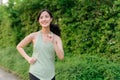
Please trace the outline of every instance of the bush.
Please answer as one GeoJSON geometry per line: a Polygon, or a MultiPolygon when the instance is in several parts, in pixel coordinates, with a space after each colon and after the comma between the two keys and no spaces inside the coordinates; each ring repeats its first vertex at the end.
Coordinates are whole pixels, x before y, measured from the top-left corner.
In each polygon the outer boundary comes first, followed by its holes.
{"type": "MultiPolygon", "coordinates": [[[[48,8],[53,13],[55,21],[54,22],[59,24],[61,29],[62,29],[62,36],[63,44],[65,52],[66,59],[62,62],[58,62],[56,59],[56,65],[57,71],[56,78],[59,80],[119,80],[120,78],[120,64],[120,30],[120,0],[104,0],[106,1],[100,0],[9,0],[8,6],[0,6],[0,44],[2,48],[0,54],[1,54],[0,59],[0,65],[1,65],[14,71],[17,73],[26,80],[28,78],[27,74],[28,64],[26,64],[27,62],[19,55],[15,53],[18,53],[13,46],[14,46],[22,39],[27,35],[32,32],[37,31],[41,28],[40,27],[36,20],[39,10],[43,9],[44,8],[48,8]]],[[[32,48],[28,48],[28,54],[31,49],[32,48]]]]}
{"type": "Polygon", "coordinates": [[[27,80],[28,79],[28,75],[29,63],[28,65],[27,61],[24,61],[26,60],[22,57],[21,56],[15,48],[16,47],[11,47],[13,46],[5,48],[3,49],[4,48],[0,48],[1,49],[0,54],[0,65],[3,67],[7,70],[15,74],[21,78],[24,78],[21,80],[27,80]]]}
{"type": "Polygon", "coordinates": [[[108,60],[108,59],[103,58],[96,55],[83,55],[79,56],[75,56],[71,58],[72,57],[67,57],[64,62],[61,62],[57,63],[56,68],[57,72],[56,76],[57,80],[119,80],[120,78],[120,65],[117,64],[108,60]]]}

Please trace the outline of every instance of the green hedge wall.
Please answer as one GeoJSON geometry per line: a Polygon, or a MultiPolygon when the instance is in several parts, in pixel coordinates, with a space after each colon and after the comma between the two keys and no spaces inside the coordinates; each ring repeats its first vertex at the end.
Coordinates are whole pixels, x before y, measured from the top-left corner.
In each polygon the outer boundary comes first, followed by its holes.
{"type": "Polygon", "coordinates": [[[54,16],[54,22],[60,25],[60,27],[62,30],[62,36],[63,42],[66,52],[71,52],[77,54],[82,53],[80,54],[92,52],[95,53],[117,53],[120,51],[119,46],[120,48],[120,12],[120,1],[118,0],[104,0],[106,1],[100,0],[56,0],[52,1],[46,0],[24,0],[26,1],[20,0],[10,0],[8,4],[8,6],[2,6],[0,7],[2,11],[0,11],[0,29],[1,35],[0,33],[1,39],[0,44],[4,47],[8,46],[8,44],[13,45],[17,44],[22,38],[32,32],[37,31],[41,28],[38,23],[36,19],[39,11],[45,8],[50,9],[54,16]]]}
{"type": "MultiPolygon", "coordinates": [[[[62,36],[63,44],[65,52],[65,60],[63,61],[62,62],[56,59],[56,76],[57,80],[119,80],[120,78],[120,45],[120,0],[67,0],[9,0],[9,2],[7,6],[3,5],[0,5],[0,50],[1,48],[0,65],[1,65],[7,68],[8,68],[16,73],[25,80],[29,79],[28,78],[27,74],[28,69],[28,65],[25,65],[26,61],[19,55],[15,49],[16,44],[27,35],[32,32],[37,31],[41,28],[37,22],[37,18],[38,12],[42,9],[46,8],[50,10],[53,14],[54,18],[54,23],[55,23],[59,24],[62,31],[62,36]],[[24,66],[24,68],[19,69],[18,66],[24,66]],[[17,60],[15,57],[13,56],[17,56],[17,60]]],[[[32,49],[28,47],[28,51],[32,49]]]]}

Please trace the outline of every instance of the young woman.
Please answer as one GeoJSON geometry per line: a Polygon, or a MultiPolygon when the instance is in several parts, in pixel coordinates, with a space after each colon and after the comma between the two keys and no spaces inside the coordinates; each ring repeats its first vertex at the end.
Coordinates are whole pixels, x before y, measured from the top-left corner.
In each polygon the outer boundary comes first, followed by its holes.
{"type": "Polygon", "coordinates": [[[61,39],[60,36],[60,30],[58,26],[57,25],[53,25],[52,23],[53,17],[50,11],[46,9],[45,9],[41,11],[40,12],[38,16],[38,18],[39,24],[40,24],[42,28],[38,32],[34,32],[25,37],[17,46],[18,47],[16,47],[20,54],[27,60],[30,65],[29,73],[30,79],[31,80],[55,80],[55,53],[59,59],[62,60],[64,59],[64,52],[61,39]],[[33,44],[33,52],[32,57],[28,56],[24,49],[25,46],[30,43],[31,41],[33,44]]]}

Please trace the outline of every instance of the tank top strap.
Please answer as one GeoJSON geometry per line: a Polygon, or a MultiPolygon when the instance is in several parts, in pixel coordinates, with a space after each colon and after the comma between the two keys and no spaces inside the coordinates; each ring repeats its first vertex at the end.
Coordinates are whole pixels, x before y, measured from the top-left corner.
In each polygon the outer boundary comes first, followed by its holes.
{"type": "Polygon", "coordinates": [[[41,31],[38,31],[38,35],[36,43],[38,43],[36,45],[40,43],[42,39],[42,35],[41,31]]]}

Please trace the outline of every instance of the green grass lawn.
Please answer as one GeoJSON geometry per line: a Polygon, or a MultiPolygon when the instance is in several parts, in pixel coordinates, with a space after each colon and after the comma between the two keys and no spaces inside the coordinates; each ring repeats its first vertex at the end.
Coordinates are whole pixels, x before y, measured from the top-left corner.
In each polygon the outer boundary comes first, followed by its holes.
{"type": "MultiPolygon", "coordinates": [[[[119,56],[120,56],[118,53],[115,57],[115,55],[108,58],[105,57],[107,56],[100,55],[96,55],[84,54],[82,55],[78,55],[72,56],[74,55],[69,56],[67,55],[63,61],[56,59],[56,80],[120,80],[120,61],[118,60],[120,60],[119,56]],[[110,60],[111,59],[113,60],[110,60]]],[[[10,48],[1,49],[0,56],[0,65],[6,69],[13,72],[21,78],[23,79],[21,80],[29,80],[28,77],[28,73],[29,65],[25,59],[21,57],[21,56],[17,51],[15,47],[8,47],[10,48]]]]}

